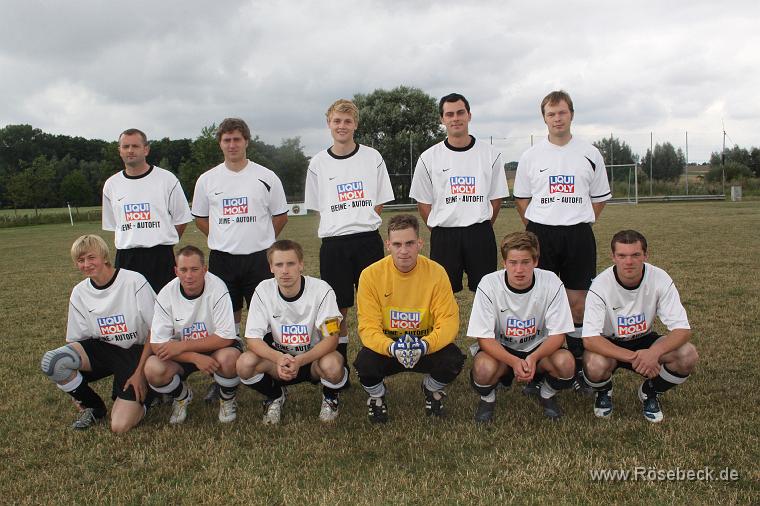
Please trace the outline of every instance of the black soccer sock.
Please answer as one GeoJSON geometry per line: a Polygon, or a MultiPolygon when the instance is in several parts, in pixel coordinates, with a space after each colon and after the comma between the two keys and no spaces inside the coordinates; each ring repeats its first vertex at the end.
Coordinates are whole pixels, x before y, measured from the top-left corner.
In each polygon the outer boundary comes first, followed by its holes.
{"type": "Polygon", "coordinates": [[[582,372],[582,362],[584,350],[582,337],[582,323],[574,323],[575,328],[573,332],[567,334],[566,339],[567,348],[572,354],[575,360],[576,375],[582,372]]]}
{"type": "Polygon", "coordinates": [[[470,384],[475,392],[479,394],[482,397],[487,397],[491,396],[492,392],[494,392],[496,385],[481,385],[475,382],[473,376],[472,369],[470,372],[470,384]]]}
{"type": "Polygon", "coordinates": [[[277,399],[282,396],[282,387],[276,383],[272,377],[267,374],[261,373],[259,374],[247,379],[241,379],[241,382],[250,388],[260,393],[268,399],[277,399]]]}
{"type": "Polygon", "coordinates": [[[105,416],[107,411],[103,400],[89,385],[85,380],[78,387],[68,393],[84,407],[93,409],[93,413],[96,417],[100,418],[105,416]]]}
{"type": "Polygon", "coordinates": [[[216,384],[219,385],[220,393],[220,398],[224,400],[229,400],[235,397],[237,387],[240,383],[240,379],[237,375],[231,378],[225,377],[218,373],[214,373],[213,378],[216,384]]]}
{"type": "Polygon", "coordinates": [[[345,366],[343,370],[343,375],[340,380],[336,383],[332,383],[327,380],[323,378],[321,379],[323,394],[327,398],[337,398],[340,391],[346,388],[349,376],[349,371],[345,366]]]}
{"type": "Polygon", "coordinates": [[[682,376],[669,370],[663,365],[658,376],[645,382],[643,388],[644,393],[648,395],[657,394],[661,394],[674,387],[685,382],[689,375],[682,376]]]}

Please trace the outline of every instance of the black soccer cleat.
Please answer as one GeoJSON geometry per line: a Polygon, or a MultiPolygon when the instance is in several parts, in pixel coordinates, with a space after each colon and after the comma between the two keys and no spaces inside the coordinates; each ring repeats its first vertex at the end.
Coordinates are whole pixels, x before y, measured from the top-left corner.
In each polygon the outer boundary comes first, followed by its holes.
{"type": "Polygon", "coordinates": [[[556,400],[555,396],[554,396],[547,399],[547,398],[540,397],[539,402],[543,410],[543,414],[549,419],[553,421],[557,421],[561,418],[563,414],[556,400]]]}
{"type": "Polygon", "coordinates": [[[475,412],[474,420],[479,423],[488,423],[492,422],[496,402],[488,402],[481,399],[480,400],[475,412]]]}
{"type": "Polygon", "coordinates": [[[528,397],[540,397],[541,381],[534,379],[525,385],[522,390],[522,394],[528,397]]]}
{"type": "Polygon", "coordinates": [[[595,393],[594,412],[594,416],[601,418],[607,418],[611,415],[613,410],[612,393],[612,388],[602,391],[598,391],[595,393]]]}
{"type": "Polygon", "coordinates": [[[381,397],[369,397],[367,402],[368,410],[368,417],[370,422],[374,424],[385,424],[388,420],[388,413],[387,406],[385,402],[385,396],[381,397]]]}
{"type": "Polygon", "coordinates": [[[644,392],[644,385],[646,382],[639,385],[638,394],[639,398],[643,404],[642,411],[644,418],[651,423],[660,423],[663,419],[663,414],[657,394],[648,394],[644,392]]]}
{"type": "Polygon", "coordinates": [[[423,383],[422,388],[425,398],[425,412],[427,416],[434,416],[440,418],[445,416],[443,401],[447,394],[442,390],[436,391],[434,392],[427,389],[423,383]]]}

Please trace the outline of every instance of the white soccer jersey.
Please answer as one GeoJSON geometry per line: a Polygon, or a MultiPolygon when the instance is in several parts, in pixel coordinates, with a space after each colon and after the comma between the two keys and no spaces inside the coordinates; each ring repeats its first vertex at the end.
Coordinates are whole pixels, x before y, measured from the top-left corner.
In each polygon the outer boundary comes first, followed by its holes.
{"type": "Polygon", "coordinates": [[[199,296],[189,298],[184,294],[178,277],[172,280],[158,293],[151,329],[151,343],[164,343],[174,339],[178,341],[204,338],[215,334],[226,339],[236,339],[232,304],[226,284],[214,274],[207,272],[204,279],[204,290],[199,296]]]}
{"type": "Polygon", "coordinates": [[[249,311],[245,333],[246,338],[263,339],[266,334],[271,332],[275,349],[293,355],[305,353],[319,343],[322,338],[321,326],[327,319],[334,318],[342,320],[334,292],[327,282],[306,275],[302,280],[302,292],[292,300],[282,297],[275,279],[264,280],[259,284],[254,293],[255,302],[249,311]]]}
{"type": "Polygon", "coordinates": [[[176,245],[180,239],[175,226],[191,222],[192,218],[186,197],[176,176],[170,172],[152,165],[146,174],[135,177],[128,176],[124,169],[108,178],[103,187],[102,202],[102,229],[115,232],[115,245],[117,249],[141,248],[152,247],[159,245],[176,245]]]}
{"type": "Polygon", "coordinates": [[[565,334],[574,330],[574,326],[567,296],[562,281],[552,272],[535,268],[533,286],[523,290],[517,290],[508,286],[506,282],[506,273],[504,269],[488,274],[481,279],[474,298],[467,332],[467,336],[474,338],[497,338],[502,345],[514,351],[530,352],[552,335],[565,334]]]}
{"type": "Polygon", "coordinates": [[[473,136],[471,145],[465,148],[451,147],[446,139],[428,149],[419,157],[412,180],[409,196],[418,202],[433,205],[428,220],[428,226],[457,227],[468,226],[490,220],[493,214],[491,200],[509,197],[509,191],[500,153],[493,150],[491,145],[480,141],[476,141],[473,136]]]}
{"type": "Polygon", "coordinates": [[[593,223],[595,219],[592,203],[602,202],[612,198],[603,158],[596,147],[573,136],[568,144],[560,146],[551,143],[546,138],[523,153],[518,164],[513,192],[515,198],[531,198],[524,217],[530,221],[546,225],[563,226],[585,223],[593,223]]]}
{"type": "Polygon", "coordinates": [[[311,159],[307,173],[305,189],[305,207],[320,212],[320,222],[318,232],[320,238],[346,235],[377,230],[383,221],[375,211],[374,207],[393,200],[394,196],[386,166],[379,152],[370,147],[357,144],[356,150],[345,156],[334,155],[330,150],[321,151],[311,159]]]}
{"type": "Polygon", "coordinates": [[[115,277],[106,287],[96,288],[89,279],[84,279],[74,287],[70,297],[66,341],[71,342],[95,339],[127,349],[136,344],[144,344],[149,334],[154,312],[155,294],[150,285],[142,274],[125,269],[117,269],[115,277]]]}
{"type": "Polygon", "coordinates": [[[681,303],[679,294],[670,276],[663,270],[645,262],[643,279],[637,287],[630,289],[622,286],[618,280],[613,266],[606,269],[594,279],[587,295],[584,314],[583,337],[588,337],[601,335],[617,341],[629,341],[642,337],[651,331],[656,315],[670,331],[677,329],[690,329],[685,309],[681,303]]]}
{"type": "Polygon", "coordinates": [[[274,172],[256,163],[249,161],[246,167],[237,172],[228,169],[223,163],[202,174],[197,180],[193,197],[192,214],[197,217],[209,219],[208,245],[210,249],[238,255],[248,254],[267,249],[275,240],[272,216],[284,214],[288,211],[286,199],[281,181],[274,172]]]}

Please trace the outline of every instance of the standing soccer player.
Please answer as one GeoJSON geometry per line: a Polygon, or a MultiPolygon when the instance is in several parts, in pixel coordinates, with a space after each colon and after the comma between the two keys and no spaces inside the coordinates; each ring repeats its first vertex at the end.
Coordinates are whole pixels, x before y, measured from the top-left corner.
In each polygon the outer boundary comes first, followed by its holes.
{"type": "Polygon", "coordinates": [[[595,390],[594,414],[598,417],[609,417],[613,411],[611,375],[620,367],[634,371],[645,378],[638,390],[644,418],[653,423],[662,421],[663,415],[659,399],[661,394],[685,382],[694,369],[698,360],[696,348],[690,343],[691,331],[687,316],[674,282],[664,270],[647,263],[647,241],[643,235],[633,230],[623,230],[613,236],[611,243],[613,265],[599,274],[591,285],[587,299],[583,326],[584,356],[584,372],[588,382],[595,390]],[[668,333],[662,336],[653,331],[655,316],[667,327],[668,333]]]}
{"type": "Polygon", "coordinates": [[[501,206],[502,199],[510,195],[500,153],[495,152],[490,145],[479,141],[469,134],[470,106],[466,98],[459,94],[453,93],[440,99],[439,110],[441,121],[447,132],[447,138],[423,152],[417,163],[410,190],[410,197],[416,200],[420,215],[431,230],[430,258],[443,266],[448,274],[454,292],[462,291],[462,273],[467,272],[469,290],[474,292],[483,276],[495,270],[497,261],[496,243],[493,227],[501,206]]]}
{"type": "Polygon", "coordinates": [[[583,347],[581,333],[586,295],[592,280],[596,274],[596,245],[592,225],[598,218],[611,194],[603,158],[594,146],[572,136],[571,126],[574,115],[573,101],[565,91],[553,91],[541,101],[541,112],[548,129],[548,136],[526,151],[520,158],[513,190],[516,208],[527,229],[537,235],[541,250],[538,267],[556,273],[564,283],[571,309],[575,328],[567,337],[567,346],[576,358],[576,390],[584,389],[584,383],[581,376],[583,347]]]}
{"type": "Polygon", "coordinates": [[[560,419],[562,413],[554,397],[557,391],[571,386],[574,374],[574,360],[572,354],[561,346],[565,343],[565,334],[574,328],[565,290],[560,280],[554,273],[537,268],[539,253],[538,238],[531,232],[513,232],[504,238],[500,246],[505,268],[483,277],[474,298],[467,335],[478,340],[471,348],[475,355],[471,374],[472,386],[481,397],[475,416],[477,422],[488,422],[492,420],[496,398],[496,388],[499,382],[507,386],[514,380],[529,382],[539,371],[544,377],[537,396],[546,416],[552,420],[560,419]]]}
{"type": "Polygon", "coordinates": [[[192,219],[186,196],[176,176],[169,171],[150,165],[145,161],[150,149],[145,133],[136,129],[127,129],[119,137],[119,153],[124,163],[124,170],[108,178],[103,187],[102,204],[102,229],[114,231],[116,248],[115,267],[137,271],[144,275],[155,292],[159,292],[163,286],[174,278],[174,257],[173,246],[177,244],[186,226],[192,219]]]}
{"type": "Polygon", "coordinates": [[[358,144],[354,140],[354,133],[358,126],[358,109],[350,100],[340,99],[331,105],[326,114],[328,127],[333,139],[333,145],[312,158],[307,172],[305,196],[305,207],[319,212],[320,218],[318,234],[322,241],[320,249],[320,277],[334,289],[342,317],[340,328],[338,349],[347,363],[348,330],[346,318],[348,309],[354,305],[354,291],[358,284],[361,272],[369,265],[384,257],[383,242],[378,230],[382,222],[380,215],[384,203],[394,200],[394,196],[386,166],[379,152],[370,147],[358,144]]]}
{"type": "Polygon", "coordinates": [[[465,357],[454,342],[459,326],[459,310],[446,273],[442,266],[419,254],[423,244],[419,236],[419,223],[415,216],[402,214],[394,216],[389,223],[386,245],[390,255],[366,268],[362,273],[357,295],[359,334],[363,345],[354,362],[361,384],[369,396],[367,403],[369,420],[374,423],[385,423],[388,419],[388,409],[385,400],[385,377],[407,371],[425,374],[421,385],[424,394],[426,414],[438,417],[444,416],[444,388],[456,378],[461,371],[465,357]]]}
{"type": "Polygon", "coordinates": [[[114,402],[111,414],[111,430],[116,433],[126,432],[139,423],[145,412],[143,404],[150,395],[143,370],[150,353],[150,347],[146,345],[154,309],[155,295],[150,285],[142,274],[125,269],[114,268],[109,259],[109,250],[104,240],[96,235],[83,235],[74,242],[71,249],[72,260],[85,277],[71,292],[65,346],[46,352],[41,363],[42,371],[63,391],[69,394],[82,409],[72,428],[83,430],[103,420],[106,414],[106,406],[98,394],[89,386],[89,382],[113,375],[112,396],[114,402]]]}
{"type": "MultiPolygon", "coordinates": [[[[287,223],[287,202],[281,181],[273,171],[247,159],[247,149],[251,136],[248,125],[240,118],[226,118],[218,127],[216,137],[224,157],[224,162],[202,174],[197,180],[193,200],[192,211],[197,227],[208,237],[209,257],[208,270],[223,280],[228,287],[234,313],[236,334],[240,334],[241,314],[244,300],[249,309],[254,290],[261,281],[272,277],[266,257],[266,252],[287,223]]],[[[213,400],[219,392],[213,384],[206,396],[207,401],[213,400]]]]}
{"type": "Polygon", "coordinates": [[[248,315],[245,333],[249,349],[238,358],[237,369],[242,382],[265,396],[263,421],[266,425],[280,423],[285,397],[284,386],[303,382],[322,383],[323,393],[319,419],[324,422],[336,421],[339,408],[339,392],[349,380],[344,358],[337,350],[341,315],[337,305],[334,291],[325,281],[302,275],[304,267],[302,246],[294,241],[282,240],[275,242],[268,250],[269,263],[275,278],[261,282],[254,293],[255,303],[248,315]]]}
{"type": "Polygon", "coordinates": [[[176,259],[176,278],[164,287],[158,295],[151,328],[150,342],[154,354],[147,360],[145,374],[152,389],[173,398],[172,412],[169,423],[180,424],[186,420],[188,405],[194,396],[185,379],[195,371],[201,371],[212,376],[220,388],[220,406],[218,416],[219,422],[228,423],[236,419],[237,406],[235,396],[239,381],[235,367],[242,347],[235,333],[232,308],[228,290],[223,281],[208,271],[202,251],[194,246],[184,246],[178,253],[176,259]]]}

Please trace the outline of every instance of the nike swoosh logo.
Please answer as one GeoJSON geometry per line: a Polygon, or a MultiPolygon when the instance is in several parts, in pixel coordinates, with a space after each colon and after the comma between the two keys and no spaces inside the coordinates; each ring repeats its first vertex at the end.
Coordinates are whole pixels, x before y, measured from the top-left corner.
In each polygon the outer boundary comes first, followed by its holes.
{"type": "Polygon", "coordinates": [[[389,293],[384,294],[385,297],[388,297],[393,293],[391,292],[389,293]]]}
{"type": "Polygon", "coordinates": [[[451,170],[451,168],[445,168],[447,169],[443,169],[442,172],[445,172],[451,170]]]}
{"type": "Polygon", "coordinates": [[[502,312],[502,313],[508,310],[508,308],[504,309],[501,309],[500,312],[502,312]]]}
{"type": "Polygon", "coordinates": [[[280,315],[273,315],[273,318],[276,319],[280,318],[282,316],[280,315]]]}
{"type": "Polygon", "coordinates": [[[222,192],[214,192],[214,195],[218,195],[224,193],[222,192]]]}
{"type": "Polygon", "coordinates": [[[180,318],[175,318],[175,321],[179,322],[183,320],[180,318]]]}
{"type": "Polygon", "coordinates": [[[337,177],[329,177],[328,179],[331,181],[335,179],[337,177]]]}
{"type": "Polygon", "coordinates": [[[90,312],[90,313],[96,310],[94,309],[89,309],[88,312],[90,312]]]}
{"type": "Polygon", "coordinates": [[[539,172],[543,172],[547,170],[549,170],[549,168],[544,168],[546,169],[540,169],[539,172]]]}
{"type": "Polygon", "coordinates": [[[618,307],[613,307],[612,310],[615,311],[616,311],[622,308],[622,306],[618,307]]]}
{"type": "Polygon", "coordinates": [[[123,200],[126,196],[123,196],[118,198],[115,200],[119,201],[123,200]]]}

